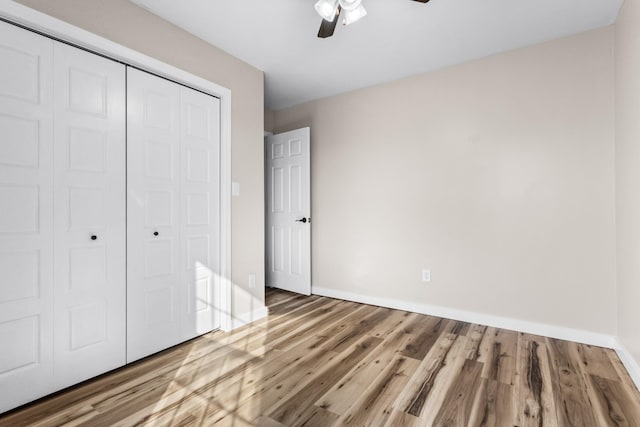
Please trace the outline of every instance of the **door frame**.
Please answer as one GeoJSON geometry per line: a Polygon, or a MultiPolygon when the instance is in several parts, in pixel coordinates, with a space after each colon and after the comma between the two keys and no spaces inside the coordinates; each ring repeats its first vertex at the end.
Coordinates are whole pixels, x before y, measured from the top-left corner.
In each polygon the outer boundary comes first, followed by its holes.
{"type": "Polygon", "coordinates": [[[221,102],[220,175],[220,275],[219,279],[220,289],[220,329],[227,332],[233,328],[232,315],[231,244],[231,93],[229,89],[124,46],[65,22],[10,0],[0,0],[0,18],[46,36],[74,46],[106,57],[136,68],[140,69],[219,98],[221,102]]]}

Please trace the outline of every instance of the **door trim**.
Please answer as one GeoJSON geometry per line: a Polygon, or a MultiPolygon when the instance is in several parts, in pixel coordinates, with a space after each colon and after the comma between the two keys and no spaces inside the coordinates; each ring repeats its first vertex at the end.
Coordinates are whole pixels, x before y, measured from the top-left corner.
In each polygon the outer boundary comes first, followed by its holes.
{"type": "Polygon", "coordinates": [[[220,268],[220,329],[227,332],[233,328],[232,316],[231,247],[231,93],[229,89],[146,55],[70,24],[10,0],[0,0],[0,18],[41,34],[140,69],[219,98],[221,102],[220,172],[221,176],[220,189],[220,268]]]}

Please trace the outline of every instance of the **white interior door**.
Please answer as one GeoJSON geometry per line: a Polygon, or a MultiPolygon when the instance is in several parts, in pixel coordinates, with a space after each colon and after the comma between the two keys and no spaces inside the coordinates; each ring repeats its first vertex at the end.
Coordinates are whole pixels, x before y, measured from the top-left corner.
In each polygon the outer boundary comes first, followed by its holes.
{"type": "Polygon", "coordinates": [[[180,249],[178,240],[180,219],[179,180],[180,133],[179,124],[180,86],[156,76],[127,67],[127,134],[127,190],[128,194],[127,215],[127,361],[131,362],[181,342],[181,319],[180,310],[183,303],[178,256],[180,249]]]}
{"type": "Polygon", "coordinates": [[[52,41],[0,21],[0,412],[46,394],[54,390],[53,377],[53,188],[52,182],[53,129],[52,41]]]}
{"type": "Polygon", "coordinates": [[[180,92],[181,99],[180,178],[181,183],[180,192],[181,219],[180,236],[181,281],[186,290],[186,300],[183,308],[182,335],[183,340],[190,339],[219,327],[219,312],[216,308],[216,302],[220,300],[218,293],[219,264],[220,184],[220,101],[216,98],[182,86],[180,92]]]}
{"type": "Polygon", "coordinates": [[[311,293],[311,269],[310,166],[310,128],[304,128],[288,132],[266,137],[265,163],[266,183],[266,285],[308,295],[311,293]]]}
{"type": "Polygon", "coordinates": [[[54,248],[55,258],[54,269],[55,381],[57,388],[63,388],[125,364],[126,347],[125,197],[125,66],[90,53],[56,42],[54,46],[54,248]]]}

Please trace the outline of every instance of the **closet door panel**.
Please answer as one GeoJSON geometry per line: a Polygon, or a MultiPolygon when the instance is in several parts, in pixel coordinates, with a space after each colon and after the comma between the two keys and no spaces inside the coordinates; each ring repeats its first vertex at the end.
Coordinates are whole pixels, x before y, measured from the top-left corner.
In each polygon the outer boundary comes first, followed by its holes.
{"type": "Polygon", "coordinates": [[[55,86],[54,123],[54,167],[55,199],[54,203],[55,291],[55,374],[57,387],[65,387],[123,365],[126,360],[126,311],[125,230],[126,211],[125,199],[125,67],[121,64],[63,44],[54,43],[54,82],[55,86]]]}
{"type": "Polygon", "coordinates": [[[183,339],[189,339],[210,331],[219,327],[219,321],[217,317],[216,302],[220,300],[218,296],[219,257],[219,165],[220,129],[220,103],[218,99],[185,87],[181,87],[181,219],[181,281],[186,290],[186,298],[182,313],[182,329],[183,339]]]}
{"type": "Polygon", "coordinates": [[[180,221],[179,200],[179,140],[180,134],[179,125],[180,85],[128,67],[128,146],[128,202],[127,209],[128,232],[127,237],[128,259],[127,273],[128,281],[127,360],[131,362],[181,342],[180,325],[184,293],[180,285],[179,254],[179,225],[180,221]]]}
{"type": "Polygon", "coordinates": [[[0,344],[0,413],[53,391],[53,330],[52,326],[53,270],[52,222],[53,210],[52,164],[53,148],[52,134],[53,124],[52,119],[53,87],[51,79],[53,41],[0,21],[0,121],[0,344]]]}

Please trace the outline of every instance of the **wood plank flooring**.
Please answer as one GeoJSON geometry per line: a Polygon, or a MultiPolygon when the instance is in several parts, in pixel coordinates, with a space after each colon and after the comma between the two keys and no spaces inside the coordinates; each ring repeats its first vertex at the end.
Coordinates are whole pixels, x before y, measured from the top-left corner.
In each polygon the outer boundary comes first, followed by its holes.
{"type": "Polygon", "coordinates": [[[519,426],[640,426],[640,394],[612,350],[433,317],[315,296],[305,297],[277,290],[267,290],[270,317],[229,333],[212,333],[4,415],[0,415],[0,426],[245,426],[281,427],[286,426],[519,426]]]}

